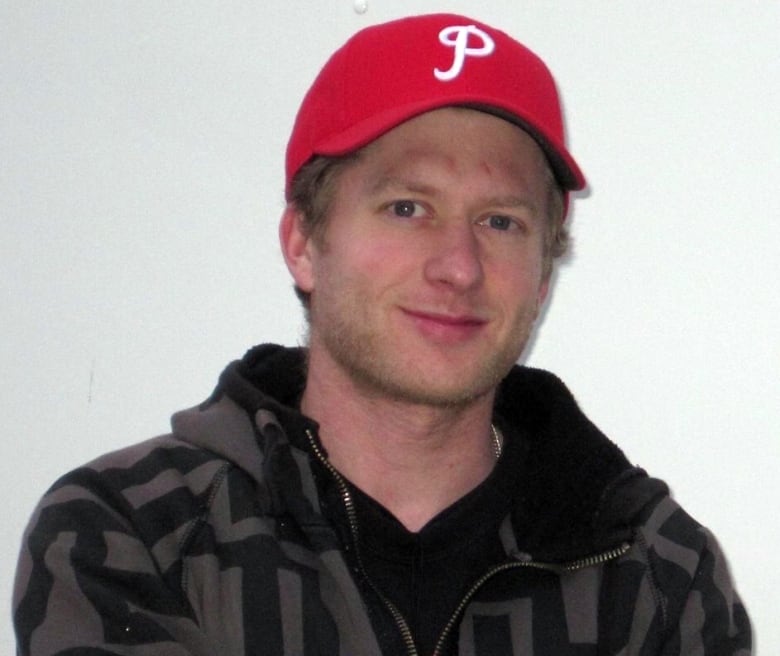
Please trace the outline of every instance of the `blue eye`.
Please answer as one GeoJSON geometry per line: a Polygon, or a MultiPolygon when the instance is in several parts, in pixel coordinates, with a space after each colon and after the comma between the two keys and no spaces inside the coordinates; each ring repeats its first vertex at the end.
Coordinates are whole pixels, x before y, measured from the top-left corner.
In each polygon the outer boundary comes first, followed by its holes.
{"type": "Polygon", "coordinates": [[[502,215],[491,215],[483,222],[490,227],[497,230],[506,231],[511,229],[515,223],[512,218],[502,215]]]}
{"type": "Polygon", "coordinates": [[[410,218],[418,215],[420,207],[416,202],[409,200],[400,200],[392,203],[391,208],[393,213],[397,216],[406,218],[410,218]]]}

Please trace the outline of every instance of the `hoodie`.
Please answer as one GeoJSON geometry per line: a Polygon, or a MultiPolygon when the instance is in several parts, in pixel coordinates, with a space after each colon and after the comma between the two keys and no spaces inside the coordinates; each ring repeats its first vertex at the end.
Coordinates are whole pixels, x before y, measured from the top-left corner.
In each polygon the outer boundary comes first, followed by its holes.
{"type": "MultiPolygon", "coordinates": [[[[14,593],[14,617],[19,654],[177,654],[241,656],[259,654],[418,654],[418,647],[405,616],[373,575],[361,530],[360,494],[331,466],[317,436],[317,424],[296,410],[305,381],[305,351],[263,344],[226,368],[213,394],[202,405],[174,414],[171,433],[101,457],[63,477],[49,490],[35,510],[23,540],[14,593]]],[[[716,540],[671,498],[666,485],[637,468],[584,416],[566,387],[550,373],[516,366],[500,385],[494,416],[514,446],[494,476],[513,481],[509,502],[494,525],[499,558],[465,583],[434,645],[433,654],[629,655],[750,654],[750,626],[716,540]]],[[[473,517],[475,531],[482,525],[482,517],[473,517]]]]}

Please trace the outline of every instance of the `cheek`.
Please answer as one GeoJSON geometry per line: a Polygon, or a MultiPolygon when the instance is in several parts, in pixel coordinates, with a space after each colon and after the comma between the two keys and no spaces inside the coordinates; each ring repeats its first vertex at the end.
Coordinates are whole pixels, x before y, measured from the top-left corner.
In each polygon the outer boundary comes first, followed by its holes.
{"type": "Polygon", "coordinates": [[[515,296],[525,298],[531,295],[535,295],[542,285],[543,275],[543,261],[540,253],[535,250],[533,252],[515,253],[501,259],[493,268],[493,276],[499,286],[508,289],[514,289],[515,296]]]}
{"type": "Polygon", "coordinates": [[[315,259],[313,266],[315,285],[326,294],[331,293],[342,295],[365,295],[376,282],[382,279],[382,273],[388,262],[392,260],[391,256],[381,248],[353,241],[337,248],[330,248],[315,259]]]}
{"type": "Polygon", "coordinates": [[[392,236],[381,235],[358,241],[350,251],[344,254],[345,262],[348,261],[353,269],[360,272],[378,284],[390,283],[397,277],[420,266],[422,259],[421,255],[418,251],[419,243],[412,242],[408,239],[399,239],[392,236]]]}
{"type": "Polygon", "coordinates": [[[507,269],[493,289],[493,297],[504,308],[503,312],[505,316],[510,317],[512,323],[519,321],[524,323],[535,318],[538,314],[546,295],[546,285],[542,283],[541,265],[519,269],[516,267],[507,269]]]}

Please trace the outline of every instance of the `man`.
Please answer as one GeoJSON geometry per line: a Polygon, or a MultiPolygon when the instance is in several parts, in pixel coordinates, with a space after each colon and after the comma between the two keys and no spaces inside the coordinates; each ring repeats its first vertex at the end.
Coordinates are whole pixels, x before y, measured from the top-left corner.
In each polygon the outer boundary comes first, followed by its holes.
{"type": "Polygon", "coordinates": [[[287,149],[287,208],[279,225],[282,249],[310,324],[307,350],[259,346],[225,370],[214,393],[203,405],[174,415],[172,434],[100,458],[55,483],[34,514],[20,556],[14,611],[20,654],[550,654],[749,654],[751,629],[715,540],[670,498],[666,486],[635,467],[583,416],[563,384],[550,374],[515,366],[546,296],[554,258],[565,250],[567,193],[585,186],[583,176],[565,145],[557,91],[546,66],[524,47],[490,26],[457,15],[429,15],[362,30],[331,58],[304,99],[287,149]]]}

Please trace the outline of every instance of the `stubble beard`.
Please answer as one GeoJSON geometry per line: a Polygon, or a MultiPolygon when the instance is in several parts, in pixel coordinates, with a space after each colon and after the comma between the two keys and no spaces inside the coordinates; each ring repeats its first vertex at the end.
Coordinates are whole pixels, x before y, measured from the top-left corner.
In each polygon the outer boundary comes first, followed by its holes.
{"type": "Polygon", "coordinates": [[[405,404],[445,408],[464,408],[493,392],[522,354],[533,326],[535,313],[525,313],[518,319],[508,339],[486,354],[467,371],[450,373],[450,381],[434,380],[413,361],[413,356],[394,350],[387,335],[372,327],[354,303],[345,303],[331,304],[317,320],[317,327],[310,326],[310,341],[325,350],[332,361],[347,377],[359,392],[369,398],[381,398],[405,404]]]}

